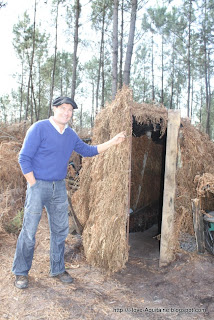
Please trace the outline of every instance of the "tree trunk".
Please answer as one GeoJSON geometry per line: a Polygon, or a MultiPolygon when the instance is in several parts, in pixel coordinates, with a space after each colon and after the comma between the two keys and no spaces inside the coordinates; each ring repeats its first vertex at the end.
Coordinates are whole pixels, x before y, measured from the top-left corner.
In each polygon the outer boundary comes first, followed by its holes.
{"type": "Polygon", "coordinates": [[[132,0],[132,6],[131,17],[130,26],[128,43],[127,47],[125,63],[124,72],[124,84],[129,85],[130,83],[130,74],[131,62],[133,51],[134,40],[135,28],[136,21],[137,7],[137,0],[132,0]]]}
{"type": "Polygon", "coordinates": [[[60,63],[60,95],[63,96],[63,76],[64,78],[63,71],[63,67],[65,66],[62,66],[62,58],[61,56],[60,63]]]}
{"type": "Polygon", "coordinates": [[[38,115],[37,104],[34,93],[34,89],[32,75],[31,78],[31,113],[33,118],[33,101],[34,103],[34,110],[36,121],[38,121],[38,115]]]}
{"type": "Polygon", "coordinates": [[[176,91],[176,105],[175,109],[180,109],[179,105],[179,101],[181,100],[179,100],[180,94],[179,89],[179,85],[177,82],[176,91]]]}
{"type": "Polygon", "coordinates": [[[40,118],[41,102],[41,63],[39,58],[39,67],[38,65],[39,69],[39,86],[38,91],[39,89],[38,94],[38,121],[40,118]]]}
{"type": "Polygon", "coordinates": [[[22,71],[21,80],[20,95],[20,102],[19,117],[19,122],[23,121],[22,120],[22,116],[23,102],[23,94],[24,78],[24,62],[22,58],[22,71]]]}
{"type": "Polygon", "coordinates": [[[203,102],[203,87],[201,82],[201,101],[200,106],[199,121],[201,125],[202,123],[202,116],[203,102]]]}
{"type": "Polygon", "coordinates": [[[91,117],[91,129],[93,127],[94,123],[94,98],[95,90],[94,86],[95,88],[93,81],[92,84],[92,102],[91,117]]]}
{"type": "Polygon", "coordinates": [[[123,81],[123,73],[122,69],[123,65],[123,36],[124,20],[124,0],[122,0],[121,7],[121,23],[120,40],[120,54],[119,71],[119,89],[123,88],[122,87],[123,81]]]}
{"type": "Polygon", "coordinates": [[[175,55],[174,57],[175,53],[174,54],[175,47],[174,49],[175,45],[175,41],[173,39],[173,45],[172,60],[172,65],[171,80],[171,90],[170,105],[170,109],[173,109],[173,104],[174,88],[174,78],[175,62],[175,55]]]}
{"type": "Polygon", "coordinates": [[[33,96],[32,98],[33,94],[32,86],[30,92],[31,92],[30,101],[30,110],[31,120],[31,124],[33,124],[33,100],[32,102],[33,96]]]}
{"type": "Polygon", "coordinates": [[[144,61],[143,72],[144,70],[143,77],[144,81],[143,82],[143,102],[147,101],[146,100],[146,85],[145,81],[146,77],[146,70],[145,59],[144,61]]]}
{"type": "Polygon", "coordinates": [[[161,78],[161,86],[162,84],[161,93],[161,102],[163,105],[164,101],[164,66],[163,62],[164,60],[163,55],[164,57],[163,48],[163,34],[162,37],[162,51],[161,55],[162,53],[161,61],[162,59],[162,63],[161,78]]]}
{"type": "Polygon", "coordinates": [[[25,115],[25,119],[26,121],[28,117],[28,113],[30,101],[30,90],[31,78],[33,65],[34,61],[35,43],[35,38],[36,20],[36,11],[37,1],[35,0],[34,7],[34,16],[33,33],[33,43],[31,59],[29,67],[30,68],[29,73],[28,83],[27,92],[27,102],[25,115]]]}
{"type": "Polygon", "coordinates": [[[103,44],[102,52],[101,67],[101,71],[102,83],[102,87],[101,102],[101,108],[104,108],[104,104],[105,88],[105,79],[104,64],[104,42],[103,44]]]}
{"type": "MultiPolygon", "coordinates": [[[[211,75],[211,73],[210,52],[211,51],[209,48],[208,53],[208,88],[209,104],[209,114],[211,110],[212,95],[211,88],[210,73],[211,75]]],[[[211,131],[210,133],[210,138],[211,136],[211,131]]]]}
{"type": "Polygon", "coordinates": [[[55,29],[55,45],[54,56],[54,60],[52,74],[52,79],[50,93],[50,99],[49,104],[48,117],[50,117],[51,113],[51,109],[53,97],[54,88],[55,80],[56,60],[57,62],[57,51],[58,33],[58,18],[59,6],[60,0],[58,0],[57,5],[56,12],[55,29]]]}
{"type": "Polygon", "coordinates": [[[101,37],[100,50],[100,54],[98,70],[97,86],[96,89],[96,108],[95,112],[96,114],[98,113],[99,95],[100,77],[101,68],[103,55],[104,41],[104,36],[105,18],[105,0],[104,0],[103,11],[102,24],[101,37]]]}
{"type": "Polygon", "coordinates": [[[114,4],[113,23],[113,45],[112,64],[112,100],[114,100],[117,92],[117,74],[118,54],[118,0],[114,0],[114,4]]]}
{"type": "Polygon", "coordinates": [[[73,59],[73,63],[72,78],[71,97],[73,100],[75,96],[76,85],[77,67],[78,61],[77,56],[77,52],[79,39],[78,35],[79,29],[79,20],[81,8],[80,1],[78,0],[76,0],[75,5],[75,18],[74,37],[74,44],[73,59]]]}
{"type": "Polygon", "coordinates": [[[83,127],[83,114],[82,105],[81,103],[80,110],[80,131],[83,127]]]}
{"type": "Polygon", "coordinates": [[[206,132],[209,136],[211,138],[210,121],[210,103],[211,105],[210,96],[210,84],[209,67],[209,51],[207,54],[207,49],[206,49],[205,66],[205,76],[206,94],[206,109],[207,113],[206,122],[206,132]]]}
{"type": "Polygon", "coordinates": [[[193,82],[193,78],[192,76],[192,81],[191,90],[192,88],[191,95],[191,99],[190,110],[190,114],[192,120],[193,117],[193,105],[194,91],[193,82]]]}
{"type": "Polygon", "coordinates": [[[192,14],[192,0],[188,0],[190,1],[189,6],[189,14],[188,21],[189,19],[188,30],[188,47],[187,45],[188,51],[187,63],[188,71],[188,84],[187,101],[187,116],[190,117],[190,99],[191,81],[191,63],[190,58],[191,52],[190,54],[191,40],[191,32],[192,14]]]}
{"type": "Polygon", "coordinates": [[[155,92],[154,77],[154,46],[153,33],[152,36],[152,101],[155,101],[155,92]]]}
{"type": "Polygon", "coordinates": [[[207,4],[205,0],[205,5],[204,24],[203,36],[204,48],[204,69],[205,83],[206,101],[206,132],[209,136],[210,138],[210,106],[209,89],[209,56],[207,48],[207,36],[206,32],[207,26],[206,27],[208,17],[207,16],[207,4]]]}

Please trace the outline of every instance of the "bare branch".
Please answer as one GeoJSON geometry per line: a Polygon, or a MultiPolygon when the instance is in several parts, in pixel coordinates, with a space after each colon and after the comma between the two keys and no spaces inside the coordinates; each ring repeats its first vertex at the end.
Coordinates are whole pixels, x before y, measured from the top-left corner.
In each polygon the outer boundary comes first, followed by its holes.
{"type": "Polygon", "coordinates": [[[0,1],[0,10],[3,6],[4,7],[8,4],[2,1],[0,1]]]}

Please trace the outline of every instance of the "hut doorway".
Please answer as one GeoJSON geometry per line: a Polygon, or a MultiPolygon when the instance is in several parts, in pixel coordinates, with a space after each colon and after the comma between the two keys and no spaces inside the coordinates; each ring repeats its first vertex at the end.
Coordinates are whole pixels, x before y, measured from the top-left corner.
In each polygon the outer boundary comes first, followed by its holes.
{"type": "Polygon", "coordinates": [[[153,249],[159,253],[159,247],[158,236],[161,232],[162,211],[165,165],[166,143],[167,131],[161,138],[160,125],[158,124],[154,126],[152,123],[144,124],[138,124],[133,116],[132,146],[131,175],[130,206],[129,233],[129,242],[131,246],[130,255],[138,253],[141,257],[148,254],[147,246],[149,246],[149,250],[153,249]],[[134,248],[131,247],[133,243],[134,248]]]}
{"type": "Polygon", "coordinates": [[[167,130],[162,137],[159,124],[153,125],[152,123],[142,124],[137,123],[133,117],[133,126],[131,172],[130,205],[129,232],[129,243],[131,247],[130,256],[133,252],[143,257],[154,250],[160,259],[160,266],[173,260],[172,253],[173,251],[172,238],[174,223],[174,211],[175,179],[178,147],[177,145],[180,122],[180,114],[174,111],[169,113],[167,130]],[[139,246],[139,248],[132,248],[132,243],[139,246]],[[135,241],[137,237],[143,244],[135,241]],[[156,241],[161,238],[161,242],[156,241]]]}

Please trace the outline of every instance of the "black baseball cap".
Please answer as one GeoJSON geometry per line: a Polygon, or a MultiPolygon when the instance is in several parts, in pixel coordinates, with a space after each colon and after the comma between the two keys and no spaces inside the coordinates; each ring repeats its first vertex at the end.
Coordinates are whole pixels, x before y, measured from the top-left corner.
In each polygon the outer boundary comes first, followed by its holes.
{"type": "Polygon", "coordinates": [[[57,107],[63,104],[71,104],[73,107],[73,109],[77,109],[78,108],[77,105],[74,100],[70,99],[72,98],[61,96],[63,97],[58,97],[54,100],[53,101],[52,105],[57,107]]]}

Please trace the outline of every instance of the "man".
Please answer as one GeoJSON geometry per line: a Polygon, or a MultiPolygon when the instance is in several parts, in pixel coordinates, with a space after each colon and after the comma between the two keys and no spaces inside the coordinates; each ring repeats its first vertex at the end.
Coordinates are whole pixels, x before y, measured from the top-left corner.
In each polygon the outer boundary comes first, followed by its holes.
{"type": "Polygon", "coordinates": [[[53,101],[53,111],[54,115],[48,119],[39,121],[35,123],[29,128],[19,155],[19,162],[22,171],[27,181],[27,186],[23,225],[18,239],[13,263],[12,272],[16,275],[15,286],[20,289],[28,288],[28,273],[31,267],[33,258],[35,242],[35,236],[44,206],[47,209],[50,232],[50,275],[58,279],[62,282],[69,283],[73,281],[72,277],[65,271],[64,258],[64,254],[65,240],[68,234],[69,229],[68,218],[68,204],[65,180],[69,159],[73,150],[85,157],[91,157],[103,152],[112,146],[121,143],[126,138],[123,131],[110,140],[102,144],[95,146],[88,145],[81,140],[78,136],[68,125],[73,113],[73,109],[77,109],[76,103],[68,97],[59,97],[53,101]]]}

